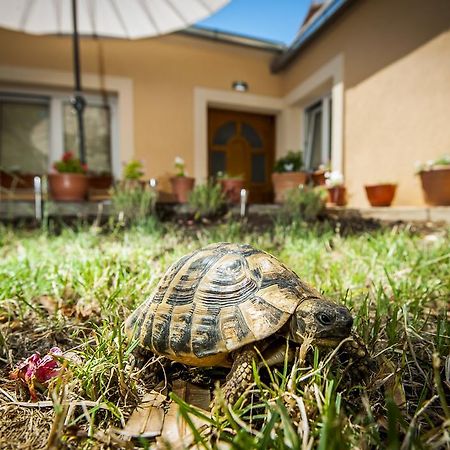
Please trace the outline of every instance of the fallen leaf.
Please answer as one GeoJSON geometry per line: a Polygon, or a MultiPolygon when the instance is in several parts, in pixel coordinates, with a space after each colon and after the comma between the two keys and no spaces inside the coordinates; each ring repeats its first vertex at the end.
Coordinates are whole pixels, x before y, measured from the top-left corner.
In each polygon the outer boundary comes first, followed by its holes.
{"type": "Polygon", "coordinates": [[[87,320],[93,317],[93,316],[98,317],[100,316],[101,310],[100,306],[97,300],[92,298],[82,298],[77,301],[75,308],[76,316],[81,320],[87,320]]]}
{"type": "Polygon", "coordinates": [[[47,312],[49,315],[53,315],[58,311],[59,307],[59,300],[54,297],[46,295],[43,295],[36,298],[35,302],[39,303],[47,312]]]}

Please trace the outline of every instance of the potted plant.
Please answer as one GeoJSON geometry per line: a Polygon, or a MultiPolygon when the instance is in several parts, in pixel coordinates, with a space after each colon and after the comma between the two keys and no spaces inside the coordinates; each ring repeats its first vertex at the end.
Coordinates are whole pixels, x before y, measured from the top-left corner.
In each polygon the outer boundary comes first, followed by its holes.
{"type": "Polygon", "coordinates": [[[185,165],[184,160],[180,157],[176,157],[174,165],[175,165],[175,176],[170,178],[171,183],[173,192],[176,198],[179,203],[187,203],[189,196],[189,194],[193,189],[195,183],[195,179],[191,177],[186,176],[185,165]]]}
{"type": "Polygon", "coordinates": [[[431,206],[443,206],[450,205],[450,153],[435,160],[431,160],[424,164],[418,163],[417,172],[420,177],[425,200],[426,203],[431,206]]]}
{"type": "Polygon", "coordinates": [[[88,179],[86,175],[87,169],[87,165],[81,163],[79,159],[74,157],[73,152],[67,150],[60,161],[56,161],[53,165],[55,172],[49,174],[48,179],[50,192],[54,200],[63,201],[79,201],[85,199],[88,189],[88,179]]]}
{"type": "Polygon", "coordinates": [[[302,155],[301,151],[295,152],[290,150],[287,155],[277,160],[272,175],[272,180],[274,188],[275,198],[275,203],[281,203],[285,200],[286,192],[301,185],[305,185],[308,179],[308,175],[306,171],[301,171],[303,164],[302,155]]]}
{"type": "Polygon", "coordinates": [[[113,183],[113,179],[112,174],[108,171],[104,171],[96,172],[90,171],[88,174],[88,183],[90,189],[101,190],[105,190],[110,189],[113,183]]]}
{"type": "Polygon", "coordinates": [[[132,188],[141,187],[145,186],[145,182],[141,180],[141,179],[144,174],[143,165],[142,161],[134,159],[124,165],[123,169],[122,180],[122,184],[127,188],[132,188]]]}
{"type": "Polygon", "coordinates": [[[240,203],[240,195],[241,191],[244,187],[244,180],[242,175],[237,175],[233,176],[229,175],[225,172],[217,172],[217,178],[220,185],[223,193],[228,201],[232,203],[240,203]]]}
{"type": "Polygon", "coordinates": [[[329,202],[337,206],[345,206],[347,202],[346,197],[346,189],[344,185],[344,179],[342,173],[338,171],[332,171],[330,172],[326,172],[325,176],[326,180],[326,184],[328,191],[328,198],[329,202]]]}
{"type": "Polygon", "coordinates": [[[41,176],[41,175],[29,173],[24,173],[17,171],[9,171],[0,169],[0,186],[9,189],[33,189],[34,183],[34,178],[36,175],[41,176]]]}
{"type": "Polygon", "coordinates": [[[221,187],[220,184],[209,181],[208,183],[195,186],[189,196],[188,203],[191,210],[194,214],[195,220],[211,220],[222,216],[226,211],[226,199],[221,187]]]}
{"type": "Polygon", "coordinates": [[[326,182],[325,173],[330,170],[324,165],[320,165],[318,168],[311,173],[311,178],[314,186],[325,186],[326,182]]]}
{"type": "Polygon", "coordinates": [[[381,183],[369,185],[365,185],[365,189],[370,205],[374,207],[389,207],[392,203],[396,192],[397,184],[385,182],[381,183]]]}

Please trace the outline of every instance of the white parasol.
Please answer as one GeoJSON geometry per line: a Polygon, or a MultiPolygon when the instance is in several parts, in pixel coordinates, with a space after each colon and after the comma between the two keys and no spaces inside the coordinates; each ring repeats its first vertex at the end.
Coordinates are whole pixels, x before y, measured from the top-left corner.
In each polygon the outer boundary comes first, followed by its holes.
{"type": "Polygon", "coordinates": [[[192,24],[205,18],[227,4],[231,0],[0,0],[0,27],[6,28],[33,34],[57,34],[73,36],[73,47],[75,90],[72,103],[77,113],[79,133],[79,146],[80,158],[84,163],[86,158],[84,141],[83,114],[86,103],[82,95],[81,74],[79,58],[79,35],[133,39],[155,36],[168,33],[185,28],[192,24]]]}

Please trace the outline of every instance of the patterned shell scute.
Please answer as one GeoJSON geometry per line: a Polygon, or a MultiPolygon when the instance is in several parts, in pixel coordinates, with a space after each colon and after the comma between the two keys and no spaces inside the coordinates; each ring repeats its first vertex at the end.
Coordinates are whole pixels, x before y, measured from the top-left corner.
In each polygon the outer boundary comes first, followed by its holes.
{"type": "Polygon", "coordinates": [[[131,315],[126,324],[128,334],[137,333],[141,345],[157,353],[190,363],[200,363],[201,359],[211,360],[220,354],[225,355],[245,345],[262,339],[276,332],[285,324],[303,298],[309,295],[308,289],[295,274],[270,254],[255,249],[249,245],[220,243],[208,246],[183,257],[169,268],[150,298],[131,315]]]}

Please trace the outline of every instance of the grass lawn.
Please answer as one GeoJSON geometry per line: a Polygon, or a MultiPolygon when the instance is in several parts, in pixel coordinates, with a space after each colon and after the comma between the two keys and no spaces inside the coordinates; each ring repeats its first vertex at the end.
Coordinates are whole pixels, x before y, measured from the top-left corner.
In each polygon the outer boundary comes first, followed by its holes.
{"type": "MultiPolygon", "coordinates": [[[[130,312],[148,296],[170,264],[187,252],[216,241],[246,242],[274,254],[302,278],[332,298],[347,305],[354,313],[356,330],[376,363],[368,378],[358,378],[355,367],[336,356],[311,347],[303,361],[268,371],[262,369],[254,387],[234,410],[217,413],[210,421],[212,425],[195,437],[202,448],[317,448],[321,449],[360,448],[450,448],[450,324],[449,320],[450,272],[449,228],[414,233],[407,227],[394,227],[344,236],[331,229],[316,230],[308,226],[270,227],[264,231],[250,232],[236,222],[203,228],[181,229],[168,225],[105,233],[85,228],[74,231],[67,229],[57,236],[39,231],[14,231],[10,228],[0,228],[0,447],[14,449],[27,442],[31,448],[46,448],[48,436],[56,447],[62,442],[69,448],[120,448],[119,442],[110,442],[109,427],[121,428],[141,396],[164,378],[163,366],[169,383],[179,374],[193,372],[161,361],[141,370],[134,364],[133,347],[123,336],[123,322],[130,312]],[[9,379],[9,373],[16,364],[37,351],[44,355],[54,345],[71,355],[59,377],[53,379],[47,389],[38,387],[38,400],[53,402],[34,407],[30,401],[30,393],[22,383],[9,379]],[[87,400],[86,405],[67,408],[66,404],[80,405],[79,400],[87,400]]],[[[183,404],[181,411],[186,415],[191,408],[183,404]]],[[[205,379],[213,379],[215,375],[206,371],[205,379]]]]}

